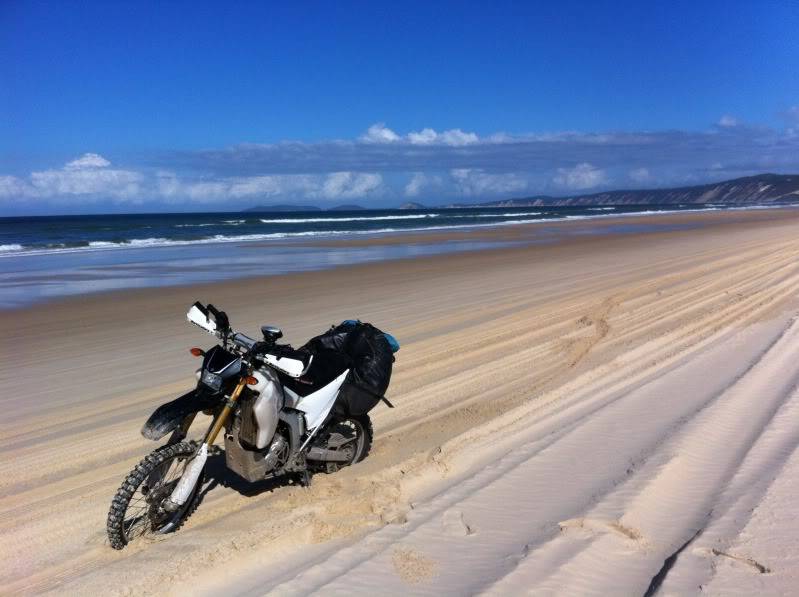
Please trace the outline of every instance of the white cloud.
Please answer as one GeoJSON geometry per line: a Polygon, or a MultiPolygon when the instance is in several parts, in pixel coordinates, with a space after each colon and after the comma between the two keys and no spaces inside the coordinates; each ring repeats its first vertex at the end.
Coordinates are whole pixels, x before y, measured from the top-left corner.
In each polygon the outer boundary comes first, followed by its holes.
{"type": "Polygon", "coordinates": [[[527,187],[527,181],[520,175],[513,173],[491,174],[479,169],[460,168],[450,170],[450,176],[456,188],[461,195],[468,196],[480,196],[516,192],[523,190],[527,187]]]}
{"type": "Polygon", "coordinates": [[[0,198],[23,198],[29,194],[29,188],[23,180],[13,176],[0,176],[0,198]]]}
{"type": "Polygon", "coordinates": [[[581,190],[593,188],[600,185],[609,182],[604,170],[597,168],[588,163],[582,163],[572,168],[557,168],[557,175],[553,178],[553,182],[559,186],[574,190],[581,190]]]}
{"type": "Polygon", "coordinates": [[[384,123],[376,123],[369,127],[369,129],[360,138],[361,142],[372,143],[390,143],[398,141],[402,138],[392,130],[386,127],[384,123]]]}
{"type": "Polygon", "coordinates": [[[327,174],[294,174],[241,177],[221,177],[185,178],[172,171],[162,170],[148,176],[136,171],[111,168],[110,162],[98,154],[86,154],[60,168],[32,172],[27,180],[12,176],[0,176],[0,199],[12,200],[41,199],[56,203],[66,201],[88,203],[111,199],[117,202],[141,202],[142,198],[159,199],[167,203],[191,202],[198,203],[217,203],[249,198],[282,196],[290,200],[296,198],[351,199],[382,194],[384,190],[382,174],[345,171],[334,172],[327,174]]]}
{"type": "Polygon", "coordinates": [[[478,143],[480,138],[474,133],[465,132],[460,129],[453,129],[444,131],[440,133],[430,128],[425,128],[417,132],[411,132],[407,135],[407,139],[411,144],[418,145],[446,145],[455,147],[478,143]]]}
{"type": "Polygon", "coordinates": [[[414,197],[418,196],[421,190],[426,187],[432,186],[439,187],[442,185],[442,181],[441,177],[434,175],[427,175],[421,172],[416,172],[412,177],[405,187],[404,194],[409,197],[414,197]]]}
{"type": "Polygon", "coordinates": [[[407,137],[412,144],[425,145],[434,143],[438,137],[438,133],[433,129],[429,128],[425,128],[417,132],[410,132],[407,137]]]}
{"type": "Polygon", "coordinates": [[[446,130],[440,133],[431,128],[425,128],[419,131],[412,131],[405,136],[401,136],[392,130],[386,127],[384,123],[375,123],[358,139],[362,142],[374,144],[407,143],[414,145],[440,145],[456,147],[478,143],[480,139],[475,133],[467,132],[457,129],[446,130]]]}
{"type": "Polygon", "coordinates": [[[651,175],[648,169],[643,167],[631,170],[628,174],[629,178],[634,181],[640,183],[646,182],[651,180],[651,175]]]}
{"type": "Polygon", "coordinates": [[[48,197],[63,195],[105,195],[120,198],[134,197],[138,192],[141,175],[135,172],[124,170],[107,169],[65,170],[50,170],[32,173],[30,178],[35,196],[48,197]]]}
{"type": "Polygon", "coordinates": [[[517,139],[513,136],[505,132],[498,132],[490,135],[485,139],[487,142],[499,144],[506,143],[510,143],[515,141],[517,139]]]}
{"type": "Polygon", "coordinates": [[[29,198],[49,198],[79,195],[84,196],[92,196],[97,199],[112,197],[116,199],[135,200],[139,194],[142,175],[135,171],[110,168],[110,162],[98,154],[88,153],[75,160],[68,162],[63,168],[32,172],[26,182],[18,179],[5,181],[3,194],[13,193],[16,197],[29,198]]]}
{"type": "Polygon", "coordinates": [[[738,119],[730,115],[723,115],[718,122],[718,126],[726,128],[736,127],[739,123],[738,119]]]}
{"type": "Polygon", "coordinates": [[[157,195],[165,199],[169,202],[178,202],[188,199],[198,203],[209,203],[228,198],[230,191],[230,184],[222,181],[188,181],[180,179],[174,172],[157,172],[156,181],[157,195]]]}
{"type": "Polygon", "coordinates": [[[373,194],[379,194],[382,183],[382,178],[381,174],[364,173],[342,172],[336,172],[328,175],[322,184],[321,188],[307,195],[311,197],[317,196],[328,199],[341,199],[358,198],[373,194]]]}
{"type": "Polygon", "coordinates": [[[77,159],[67,163],[64,167],[65,170],[77,170],[89,168],[104,168],[110,166],[110,162],[98,154],[94,153],[87,153],[77,159]]]}
{"type": "Polygon", "coordinates": [[[168,199],[180,195],[181,182],[174,172],[162,171],[157,172],[156,184],[159,195],[168,199]]]}
{"type": "Polygon", "coordinates": [[[453,146],[461,146],[476,143],[480,140],[475,133],[465,132],[459,129],[454,129],[442,132],[439,136],[443,144],[453,146]]]}
{"type": "Polygon", "coordinates": [[[290,193],[303,195],[315,191],[318,187],[313,177],[305,175],[272,175],[241,178],[232,183],[229,190],[229,195],[233,197],[262,196],[275,196],[290,193]]]}
{"type": "Polygon", "coordinates": [[[174,173],[161,171],[157,175],[157,195],[169,200],[181,200],[188,199],[198,202],[217,202],[225,200],[276,196],[333,199],[362,197],[381,193],[382,175],[369,173],[340,172],[332,173],[326,176],[304,175],[272,175],[248,177],[238,177],[216,180],[183,180],[174,173]]]}

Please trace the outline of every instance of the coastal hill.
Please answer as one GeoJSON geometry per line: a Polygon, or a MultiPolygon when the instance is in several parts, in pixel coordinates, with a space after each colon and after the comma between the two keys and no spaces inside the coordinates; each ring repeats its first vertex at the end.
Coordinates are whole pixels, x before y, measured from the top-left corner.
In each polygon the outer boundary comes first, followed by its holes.
{"type": "Polygon", "coordinates": [[[583,206],[605,205],[692,204],[723,204],[727,205],[780,203],[795,201],[799,201],[799,175],[761,174],[717,183],[686,187],[642,190],[621,190],[563,197],[539,196],[520,198],[473,204],[453,204],[445,206],[452,208],[481,207],[583,206]]]}

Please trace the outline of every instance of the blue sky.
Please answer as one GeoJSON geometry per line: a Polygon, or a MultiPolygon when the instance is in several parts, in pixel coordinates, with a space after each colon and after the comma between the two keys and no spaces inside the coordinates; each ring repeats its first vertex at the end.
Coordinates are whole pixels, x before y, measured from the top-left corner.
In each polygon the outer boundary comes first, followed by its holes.
{"type": "Polygon", "coordinates": [[[237,208],[260,203],[396,205],[407,200],[436,203],[539,194],[561,195],[619,188],[691,184],[766,171],[799,172],[799,5],[791,2],[622,3],[580,2],[390,3],[30,2],[7,0],[0,4],[0,214],[237,208]]]}

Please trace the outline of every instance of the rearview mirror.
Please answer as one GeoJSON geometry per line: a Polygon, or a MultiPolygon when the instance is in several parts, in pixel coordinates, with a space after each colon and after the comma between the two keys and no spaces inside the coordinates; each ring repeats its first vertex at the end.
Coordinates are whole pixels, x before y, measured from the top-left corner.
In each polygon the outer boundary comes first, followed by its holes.
{"type": "Polygon", "coordinates": [[[209,333],[213,334],[217,334],[217,327],[216,322],[209,317],[208,310],[201,304],[197,301],[189,310],[187,314],[187,320],[200,327],[209,333]]]}

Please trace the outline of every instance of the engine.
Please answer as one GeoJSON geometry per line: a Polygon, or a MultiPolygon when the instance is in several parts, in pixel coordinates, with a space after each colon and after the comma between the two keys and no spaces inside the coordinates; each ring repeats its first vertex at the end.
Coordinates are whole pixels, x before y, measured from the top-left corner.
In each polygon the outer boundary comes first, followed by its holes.
{"type": "Polygon", "coordinates": [[[288,459],[289,443],[285,436],[279,431],[273,434],[272,440],[268,448],[260,450],[253,447],[251,441],[257,434],[253,434],[248,438],[245,433],[245,425],[252,425],[252,423],[246,423],[248,416],[245,410],[240,416],[236,416],[225,435],[225,451],[227,467],[248,481],[253,482],[264,479],[268,473],[283,467],[288,459]]]}
{"type": "Polygon", "coordinates": [[[263,479],[266,474],[283,466],[288,458],[289,443],[284,435],[277,431],[279,412],[283,405],[283,391],[276,374],[269,369],[255,372],[254,376],[258,381],[245,398],[240,399],[239,408],[225,434],[225,447],[227,466],[245,479],[252,482],[263,479]]]}

